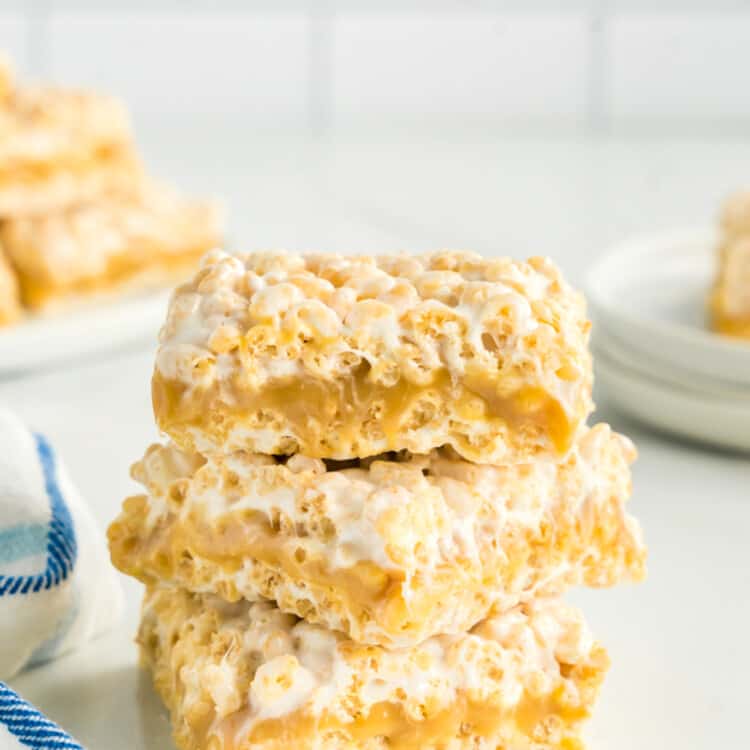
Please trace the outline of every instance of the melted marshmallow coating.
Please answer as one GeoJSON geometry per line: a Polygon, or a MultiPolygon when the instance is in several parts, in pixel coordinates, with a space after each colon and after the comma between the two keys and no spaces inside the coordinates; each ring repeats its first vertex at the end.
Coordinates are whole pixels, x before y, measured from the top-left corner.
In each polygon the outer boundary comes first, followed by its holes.
{"type": "Polygon", "coordinates": [[[448,444],[467,460],[498,465],[566,454],[591,409],[591,361],[588,349],[589,327],[583,298],[569,287],[549,259],[533,258],[524,264],[506,258],[486,259],[471,253],[445,251],[422,256],[351,257],[335,255],[291,255],[277,251],[233,257],[221,252],[210,254],[193,280],[175,290],[161,336],[153,382],[154,409],[160,427],[181,446],[207,454],[244,449],[267,454],[295,454],[344,460],[404,449],[420,454],[448,444]]]}
{"type": "Polygon", "coordinates": [[[593,641],[579,612],[555,600],[539,600],[488,619],[465,635],[435,637],[414,648],[395,651],[359,645],[343,636],[282,613],[270,603],[226,603],[214,598],[158,588],[147,591],[139,636],[144,663],[151,669],[157,689],[171,712],[175,739],[181,750],[332,750],[498,750],[574,750],[581,747],[578,738],[580,722],[588,716],[607,666],[606,652],[593,641]]]}

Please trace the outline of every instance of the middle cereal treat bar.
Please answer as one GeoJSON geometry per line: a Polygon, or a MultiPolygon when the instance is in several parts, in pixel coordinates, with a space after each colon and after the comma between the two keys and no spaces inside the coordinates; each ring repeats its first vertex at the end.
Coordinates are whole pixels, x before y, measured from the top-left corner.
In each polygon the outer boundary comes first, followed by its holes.
{"type": "Polygon", "coordinates": [[[505,258],[485,259],[470,253],[444,252],[423,256],[348,257],[335,255],[294,256],[281,253],[258,253],[240,257],[212,253],[194,278],[174,293],[162,335],[153,381],[154,408],[159,426],[180,445],[206,454],[244,449],[267,454],[293,454],[345,460],[401,449],[423,454],[448,444],[467,460],[498,465],[565,455],[591,410],[591,361],[588,349],[589,324],[582,297],[568,286],[550,261],[536,257],[523,264],[505,258]]]}
{"type": "Polygon", "coordinates": [[[149,494],[130,498],[108,532],[113,561],[121,570],[150,584],[159,582],[219,595],[228,600],[267,598],[277,601],[281,609],[348,634],[356,641],[393,647],[412,645],[436,633],[463,633],[495,607],[503,610],[535,595],[556,593],[577,582],[600,587],[643,576],[645,552],[638,525],[623,509],[630,492],[629,464],[635,455],[631,443],[600,424],[584,433],[565,461],[500,467],[470,464],[445,450],[418,457],[381,457],[349,466],[296,455],[282,463],[268,456],[240,452],[206,459],[170,446],[153,446],[134,468],[134,477],[145,485],[149,494]]]}

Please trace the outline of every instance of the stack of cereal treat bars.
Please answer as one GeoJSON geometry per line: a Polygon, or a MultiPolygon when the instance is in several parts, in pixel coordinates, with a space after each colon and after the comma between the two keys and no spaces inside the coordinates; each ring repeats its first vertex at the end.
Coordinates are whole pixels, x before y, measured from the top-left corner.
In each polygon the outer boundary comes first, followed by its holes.
{"type": "Polygon", "coordinates": [[[186,199],[171,188],[147,176],[138,156],[125,106],[112,97],[84,91],[17,82],[6,59],[0,57],[0,326],[18,321],[26,313],[44,313],[96,297],[185,278],[196,266],[201,255],[221,242],[221,212],[213,202],[186,199]]]}
{"type": "Polygon", "coordinates": [[[128,499],[108,534],[114,563],[147,585],[138,641],[157,688],[171,712],[176,742],[184,750],[531,750],[580,748],[580,724],[589,714],[608,664],[605,650],[593,640],[580,613],[557,598],[571,584],[602,586],[643,577],[645,552],[638,525],[625,511],[634,447],[604,424],[584,425],[592,409],[589,328],[583,301],[548,260],[536,258],[524,263],[450,251],[422,256],[356,257],[260,253],[237,257],[214,251],[191,281],[175,290],[163,330],[152,382],[156,420],[171,442],[150,447],[132,471],[146,493],[128,499]]]}

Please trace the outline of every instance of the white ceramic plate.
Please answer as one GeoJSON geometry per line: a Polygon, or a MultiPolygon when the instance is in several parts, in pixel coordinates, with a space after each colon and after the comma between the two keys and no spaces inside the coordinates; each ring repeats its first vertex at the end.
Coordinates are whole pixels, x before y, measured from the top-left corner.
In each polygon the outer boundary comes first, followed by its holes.
{"type": "Polygon", "coordinates": [[[0,329],[0,375],[28,370],[104,351],[110,351],[150,339],[155,341],[165,316],[169,293],[165,290],[121,298],[95,302],[53,315],[29,318],[17,324],[0,329]]]}
{"type": "Polygon", "coordinates": [[[612,335],[645,362],[662,363],[669,368],[728,383],[750,386],[750,344],[714,334],[706,326],[706,301],[715,271],[716,234],[710,229],[693,229],[631,240],[617,247],[593,268],[587,279],[587,291],[593,317],[601,335],[612,335]]]}
{"type": "Polygon", "coordinates": [[[646,376],[610,359],[602,350],[596,350],[595,355],[595,371],[598,383],[605,391],[608,398],[617,408],[658,429],[693,440],[735,450],[750,451],[750,401],[733,398],[713,397],[646,376]]]}
{"type": "Polygon", "coordinates": [[[731,381],[706,376],[674,365],[666,361],[643,357],[640,353],[630,349],[606,329],[596,328],[591,347],[602,356],[606,358],[610,365],[624,368],[648,379],[655,379],[674,388],[695,392],[707,397],[728,400],[737,400],[750,405],[750,388],[731,381]]]}

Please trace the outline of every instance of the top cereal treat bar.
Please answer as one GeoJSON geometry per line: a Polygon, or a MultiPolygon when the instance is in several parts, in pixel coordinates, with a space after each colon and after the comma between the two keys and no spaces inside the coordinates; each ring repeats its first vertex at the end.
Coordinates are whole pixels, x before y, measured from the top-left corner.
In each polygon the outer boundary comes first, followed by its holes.
{"type": "Polygon", "coordinates": [[[588,321],[582,296],[569,287],[551,261],[535,257],[524,263],[504,258],[487,259],[466,252],[441,252],[420,256],[351,257],[338,255],[293,255],[280,252],[255,253],[236,257],[218,251],[208,255],[194,279],[175,290],[161,334],[153,382],[153,402],[158,425],[180,445],[206,454],[244,449],[265,454],[294,454],[342,460],[399,450],[423,453],[448,444],[467,460],[500,465],[566,454],[592,408],[588,321]]]}

